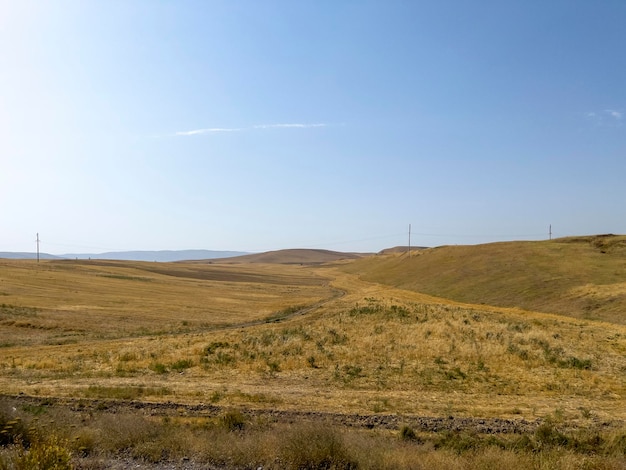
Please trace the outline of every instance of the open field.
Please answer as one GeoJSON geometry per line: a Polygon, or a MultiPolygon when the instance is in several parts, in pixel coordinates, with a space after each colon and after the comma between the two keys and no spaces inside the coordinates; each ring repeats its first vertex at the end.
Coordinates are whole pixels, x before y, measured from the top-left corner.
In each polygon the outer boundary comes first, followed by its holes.
{"type": "Polygon", "coordinates": [[[157,263],[102,261],[49,261],[41,262],[0,260],[0,345],[49,344],[78,343],[86,340],[194,332],[259,320],[278,315],[286,308],[310,305],[334,294],[326,280],[316,275],[289,266],[223,265],[187,265],[175,263],[157,263]]]}
{"type": "MultiPolygon", "coordinates": [[[[182,427],[194,422],[203,429],[233,410],[239,410],[254,430],[269,419],[273,430],[306,417],[322,422],[329,420],[361,429],[342,436],[357,449],[379,439],[410,464],[391,459],[384,465],[369,467],[357,459],[362,468],[420,468],[410,455],[432,455],[441,436],[423,417],[452,419],[454,431],[471,433],[476,454],[466,455],[453,466],[455,450],[428,468],[474,468],[475,459],[498,462],[527,459],[534,468],[565,468],[583,454],[565,445],[545,446],[545,459],[562,462],[549,467],[531,459],[541,442],[542,423],[549,423],[553,433],[567,433],[572,444],[578,431],[600,436],[606,447],[594,447],[605,468],[624,468],[626,448],[607,446],[616,439],[626,440],[626,325],[502,307],[457,302],[361,279],[358,274],[375,263],[395,262],[397,256],[390,257],[337,262],[332,265],[221,264],[46,261],[0,261],[0,389],[6,395],[33,397],[73,400],[74,408],[98,402],[102,412],[117,402],[172,403],[176,411],[141,419],[174,421],[182,427]],[[527,450],[507,444],[482,447],[484,433],[508,431],[530,436],[527,450]],[[418,433],[414,443],[398,442],[398,433],[403,425],[418,433]],[[504,429],[496,427],[497,420],[505,420],[504,429]]],[[[256,434],[259,443],[270,437],[256,434]]],[[[266,456],[253,462],[268,462],[266,456]]]]}

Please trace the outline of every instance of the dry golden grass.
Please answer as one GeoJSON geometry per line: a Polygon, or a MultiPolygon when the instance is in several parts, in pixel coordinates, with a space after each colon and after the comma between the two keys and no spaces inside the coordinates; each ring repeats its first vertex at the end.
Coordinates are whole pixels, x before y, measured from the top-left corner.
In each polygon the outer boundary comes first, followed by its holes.
{"type": "MultiPolygon", "coordinates": [[[[116,263],[95,265],[70,263],[34,265],[16,262],[2,264],[1,287],[18,311],[3,311],[3,330],[11,322],[32,314],[32,321],[54,325],[49,329],[38,329],[39,340],[7,338],[0,357],[0,390],[35,395],[171,400],[251,407],[363,413],[389,413],[449,416],[533,418],[556,414],[573,422],[589,422],[599,419],[626,419],[626,326],[511,309],[463,304],[364,281],[337,268],[256,265],[212,266],[183,266],[116,263]],[[294,305],[310,304],[332,295],[334,288],[346,292],[305,315],[279,323],[268,323],[238,328],[211,330],[211,325],[246,322],[294,305]],[[200,279],[201,273],[212,276],[227,269],[231,276],[252,274],[268,281],[255,283],[200,279]],[[75,344],[50,345],[64,329],[73,332],[75,344]],[[222,305],[221,315],[209,322],[202,305],[222,305]],[[101,335],[115,338],[96,341],[88,323],[101,335]],[[101,308],[71,310],[66,306],[89,305],[101,308]],[[175,325],[179,329],[169,330],[153,322],[175,325]],[[73,324],[83,321],[85,332],[73,324]],[[84,286],[73,293],[68,286],[84,286]],[[181,332],[181,321],[190,322],[181,332]],[[173,269],[167,276],[162,270],[173,269]]],[[[30,327],[9,325],[15,331],[30,327]]]]}
{"type": "Polygon", "coordinates": [[[557,313],[574,317],[626,324],[626,236],[601,236],[576,237],[537,242],[509,242],[470,246],[447,246],[413,252],[413,256],[409,259],[406,253],[365,258],[345,266],[345,270],[372,281],[469,303],[517,307],[530,310],[557,313]]]}
{"type": "Polygon", "coordinates": [[[103,261],[48,261],[44,262],[0,260],[0,345],[80,343],[88,339],[131,337],[205,330],[211,328],[260,320],[279,313],[287,307],[313,304],[334,294],[325,280],[296,266],[273,266],[255,265],[239,266],[217,265],[190,265],[175,263],[109,262],[103,261]]]}
{"type": "Polygon", "coordinates": [[[480,435],[471,432],[413,433],[374,429],[339,428],[326,421],[293,423],[271,422],[264,418],[256,418],[234,410],[216,416],[190,419],[182,415],[150,416],[119,410],[113,413],[100,409],[56,406],[44,401],[39,404],[2,397],[0,405],[0,468],[20,469],[47,468],[61,469],[80,468],[102,469],[109,468],[207,468],[338,469],[483,469],[506,468],[512,470],[532,468],[549,470],[581,468],[624,469],[625,433],[612,430],[587,430],[583,433],[562,431],[557,423],[547,423],[533,432],[522,435],[480,435]],[[16,436],[18,445],[4,447],[6,443],[16,436]]]}

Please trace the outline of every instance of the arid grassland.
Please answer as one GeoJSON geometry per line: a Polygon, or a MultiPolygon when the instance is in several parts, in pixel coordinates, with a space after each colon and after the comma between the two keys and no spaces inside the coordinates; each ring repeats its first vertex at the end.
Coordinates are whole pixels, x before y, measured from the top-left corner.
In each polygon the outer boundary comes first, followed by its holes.
{"type": "Polygon", "coordinates": [[[608,321],[614,323],[626,324],[626,235],[600,235],[563,238],[539,242],[505,242],[473,246],[448,246],[425,250],[414,250],[409,260],[407,255],[365,258],[345,267],[348,272],[359,273],[363,279],[469,303],[516,307],[537,311],[556,313],[577,318],[608,321]]]}
{"type": "MultiPolygon", "coordinates": [[[[419,293],[421,283],[398,282],[403,267],[411,278],[419,260],[431,255],[425,253],[410,259],[395,254],[318,265],[230,263],[147,263],[84,261],[0,261],[0,389],[4,395],[0,424],[7,445],[19,438],[33,446],[4,447],[0,468],[17,468],[38,452],[68,455],[68,465],[97,468],[134,458],[153,466],[173,459],[182,468],[258,468],[584,468],[626,468],[626,329],[615,307],[598,307],[605,321],[565,315],[490,305],[492,298],[463,303],[419,293]],[[53,429],[53,440],[41,438],[42,428],[53,429]]],[[[595,273],[606,266],[599,261],[587,277],[572,273],[570,283],[552,285],[552,296],[563,307],[569,298],[574,312],[581,298],[570,295],[578,279],[591,291],[610,290],[620,303],[615,285],[626,282],[626,256],[617,248],[599,255],[614,256],[602,285],[595,273]]],[[[453,266],[443,263],[441,271],[452,277],[453,266]]],[[[504,280],[493,289],[505,289],[504,280]]],[[[483,276],[497,277],[488,269],[483,276]]]]}

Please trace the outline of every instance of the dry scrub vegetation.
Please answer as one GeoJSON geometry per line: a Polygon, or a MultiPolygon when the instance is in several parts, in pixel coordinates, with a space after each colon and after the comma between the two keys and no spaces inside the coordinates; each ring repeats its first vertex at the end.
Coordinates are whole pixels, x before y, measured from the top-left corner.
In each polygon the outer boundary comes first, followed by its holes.
{"type": "Polygon", "coordinates": [[[470,431],[419,432],[405,425],[398,430],[375,429],[365,430],[335,426],[323,421],[280,422],[265,417],[255,418],[235,410],[227,411],[213,417],[188,417],[182,413],[172,416],[145,416],[138,412],[109,411],[103,401],[96,410],[79,401],[72,407],[59,407],[45,401],[37,403],[4,398],[0,402],[0,469],[94,469],[119,468],[246,469],[250,468],[297,469],[487,469],[498,468],[523,469],[588,468],[623,469],[626,449],[626,434],[623,430],[595,428],[568,430],[558,417],[550,417],[533,432],[524,434],[481,435],[470,431]]]}
{"type": "MultiPolygon", "coordinates": [[[[23,423],[41,414],[57,422],[56,436],[68,445],[42,442],[95,460],[105,455],[140,457],[149,461],[187,457],[213,465],[240,468],[438,468],[623,468],[626,463],[626,326],[512,309],[458,303],[364,281],[346,271],[350,266],[221,265],[90,262],[1,262],[0,268],[0,388],[5,394],[96,400],[114,399],[180,403],[180,415],[154,418],[130,413],[126,417],[136,441],[124,445],[111,436],[102,420],[111,419],[108,413],[76,410],[64,417],[50,417],[60,411],[51,406],[38,411],[16,404],[6,415],[5,424],[18,414],[23,423]],[[499,418],[544,422],[528,435],[488,436],[468,431],[430,433],[407,425],[401,429],[347,429],[303,423],[293,424],[252,417],[244,412],[251,409],[393,415],[410,424],[412,416],[499,418]],[[194,417],[183,405],[202,403],[220,406],[222,417],[194,417]],[[314,305],[305,315],[290,316],[314,305]]],[[[4,459],[18,469],[20,447],[4,459]]]]}

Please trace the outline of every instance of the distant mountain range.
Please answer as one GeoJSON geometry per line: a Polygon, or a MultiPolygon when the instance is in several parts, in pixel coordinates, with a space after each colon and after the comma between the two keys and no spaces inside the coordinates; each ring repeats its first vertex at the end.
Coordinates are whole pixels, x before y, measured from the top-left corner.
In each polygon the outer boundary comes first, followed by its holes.
{"type": "MultiPolygon", "coordinates": [[[[74,253],[57,255],[53,255],[46,253],[40,253],[40,259],[102,259],[117,260],[140,261],[172,262],[176,261],[197,260],[234,257],[250,254],[246,252],[232,251],[196,250],[163,250],[159,251],[129,251],[98,253],[74,253]]],[[[17,259],[36,259],[38,254],[29,252],[0,252],[0,258],[17,259]]]]}

